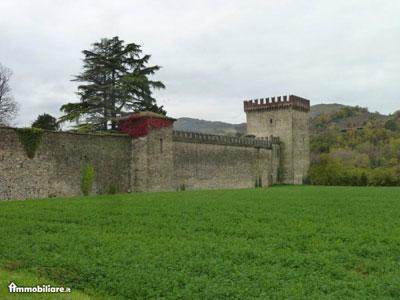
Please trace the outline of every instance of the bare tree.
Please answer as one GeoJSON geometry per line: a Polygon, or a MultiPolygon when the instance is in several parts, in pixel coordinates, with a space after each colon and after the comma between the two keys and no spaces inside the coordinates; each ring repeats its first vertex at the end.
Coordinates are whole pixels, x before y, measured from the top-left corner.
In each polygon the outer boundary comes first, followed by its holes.
{"type": "Polygon", "coordinates": [[[18,104],[14,99],[11,94],[11,89],[9,83],[10,79],[12,75],[12,71],[8,68],[3,66],[0,63],[0,126],[9,125],[10,121],[15,118],[18,111],[18,104]]]}

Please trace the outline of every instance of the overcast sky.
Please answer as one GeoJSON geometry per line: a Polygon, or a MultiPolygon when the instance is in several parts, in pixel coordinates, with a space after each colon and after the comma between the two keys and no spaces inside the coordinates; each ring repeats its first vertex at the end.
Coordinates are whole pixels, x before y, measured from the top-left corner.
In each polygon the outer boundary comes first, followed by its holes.
{"type": "Polygon", "coordinates": [[[92,43],[103,37],[118,36],[127,42],[134,42],[143,46],[144,52],[152,55],[151,63],[164,67],[155,77],[166,84],[167,89],[157,93],[158,103],[164,105],[170,116],[177,117],[191,117],[237,123],[245,121],[242,100],[247,99],[293,94],[310,99],[312,104],[337,102],[344,104],[366,106],[371,110],[387,113],[400,109],[400,0],[321,1],[302,0],[290,1],[220,1],[214,0],[192,1],[133,1],[82,1],[0,0],[0,63],[12,69],[14,74],[11,83],[14,96],[22,107],[17,122],[19,126],[30,125],[37,115],[46,112],[60,117],[59,107],[66,102],[77,101],[76,83],[69,81],[82,70],[82,49],[89,49],[92,43]]]}

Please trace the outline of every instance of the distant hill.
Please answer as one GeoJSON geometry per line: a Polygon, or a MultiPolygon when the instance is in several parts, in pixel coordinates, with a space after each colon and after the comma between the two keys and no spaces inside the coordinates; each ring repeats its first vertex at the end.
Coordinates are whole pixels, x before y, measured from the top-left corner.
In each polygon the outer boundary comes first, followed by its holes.
{"type": "Polygon", "coordinates": [[[311,107],[310,113],[311,121],[311,130],[313,130],[315,126],[319,124],[321,120],[320,119],[323,114],[329,116],[329,123],[336,125],[340,130],[345,130],[351,128],[360,128],[364,127],[367,122],[371,120],[384,121],[388,120],[390,117],[386,115],[381,114],[377,112],[369,112],[367,108],[363,108],[358,106],[348,106],[340,104],[319,104],[311,107]]]}
{"type": "Polygon", "coordinates": [[[195,132],[199,132],[211,134],[223,135],[234,136],[238,135],[242,135],[246,133],[246,123],[237,124],[233,124],[215,121],[208,121],[199,119],[189,118],[179,118],[174,124],[174,128],[175,130],[195,132]]]}
{"type": "Polygon", "coordinates": [[[332,104],[320,104],[312,105],[310,111],[310,117],[313,118],[321,114],[321,113],[330,114],[335,113],[341,110],[346,105],[334,103],[332,104]]]}
{"type": "MultiPolygon", "coordinates": [[[[208,133],[209,134],[226,135],[231,136],[242,135],[246,134],[246,123],[237,124],[225,123],[226,122],[210,121],[184,117],[177,120],[174,125],[174,129],[184,131],[208,133]]],[[[368,120],[372,118],[379,119],[384,119],[389,117],[378,113],[372,113],[361,109],[360,112],[355,115],[335,119],[335,124],[341,129],[345,129],[351,127],[363,127],[368,120]]],[[[322,114],[332,115],[337,113],[346,107],[353,108],[342,104],[332,103],[334,104],[319,104],[311,106],[310,116],[311,118],[311,128],[313,128],[313,121],[317,117],[322,114]]]]}

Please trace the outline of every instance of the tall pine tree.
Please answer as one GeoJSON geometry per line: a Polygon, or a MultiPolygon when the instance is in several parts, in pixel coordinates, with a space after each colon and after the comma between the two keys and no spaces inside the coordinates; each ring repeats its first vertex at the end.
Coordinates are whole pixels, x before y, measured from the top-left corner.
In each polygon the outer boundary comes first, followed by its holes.
{"type": "Polygon", "coordinates": [[[157,65],[147,66],[151,55],[142,55],[141,46],[133,43],[126,44],[116,36],[110,39],[105,38],[94,44],[91,50],[84,50],[83,69],[82,73],[73,80],[82,83],[78,87],[78,94],[81,102],[64,104],[60,109],[66,114],[60,118],[60,122],[67,121],[80,120],[80,126],[89,126],[95,130],[116,130],[117,118],[130,112],[149,111],[166,114],[162,107],[157,106],[156,101],[152,94],[153,90],[166,88],[161,81],[154,81],[149,78],[161,67],[157,65]]]}

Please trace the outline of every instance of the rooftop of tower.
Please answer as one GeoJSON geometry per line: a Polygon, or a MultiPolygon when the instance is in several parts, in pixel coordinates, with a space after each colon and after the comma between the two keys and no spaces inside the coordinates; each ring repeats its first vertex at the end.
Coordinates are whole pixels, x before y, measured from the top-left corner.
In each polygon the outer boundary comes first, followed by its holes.
{"type": "Polygon", "coordinates": [[[254,111],[271,110],[275,110],[286,109],[290,108],[306,112],[310,111],[310,101],[306,99],[293,95],[286,96],[282,96],[267,98],[263,98],[251,100],[244,100],[244,111],[247,112],[254,111]]]}

